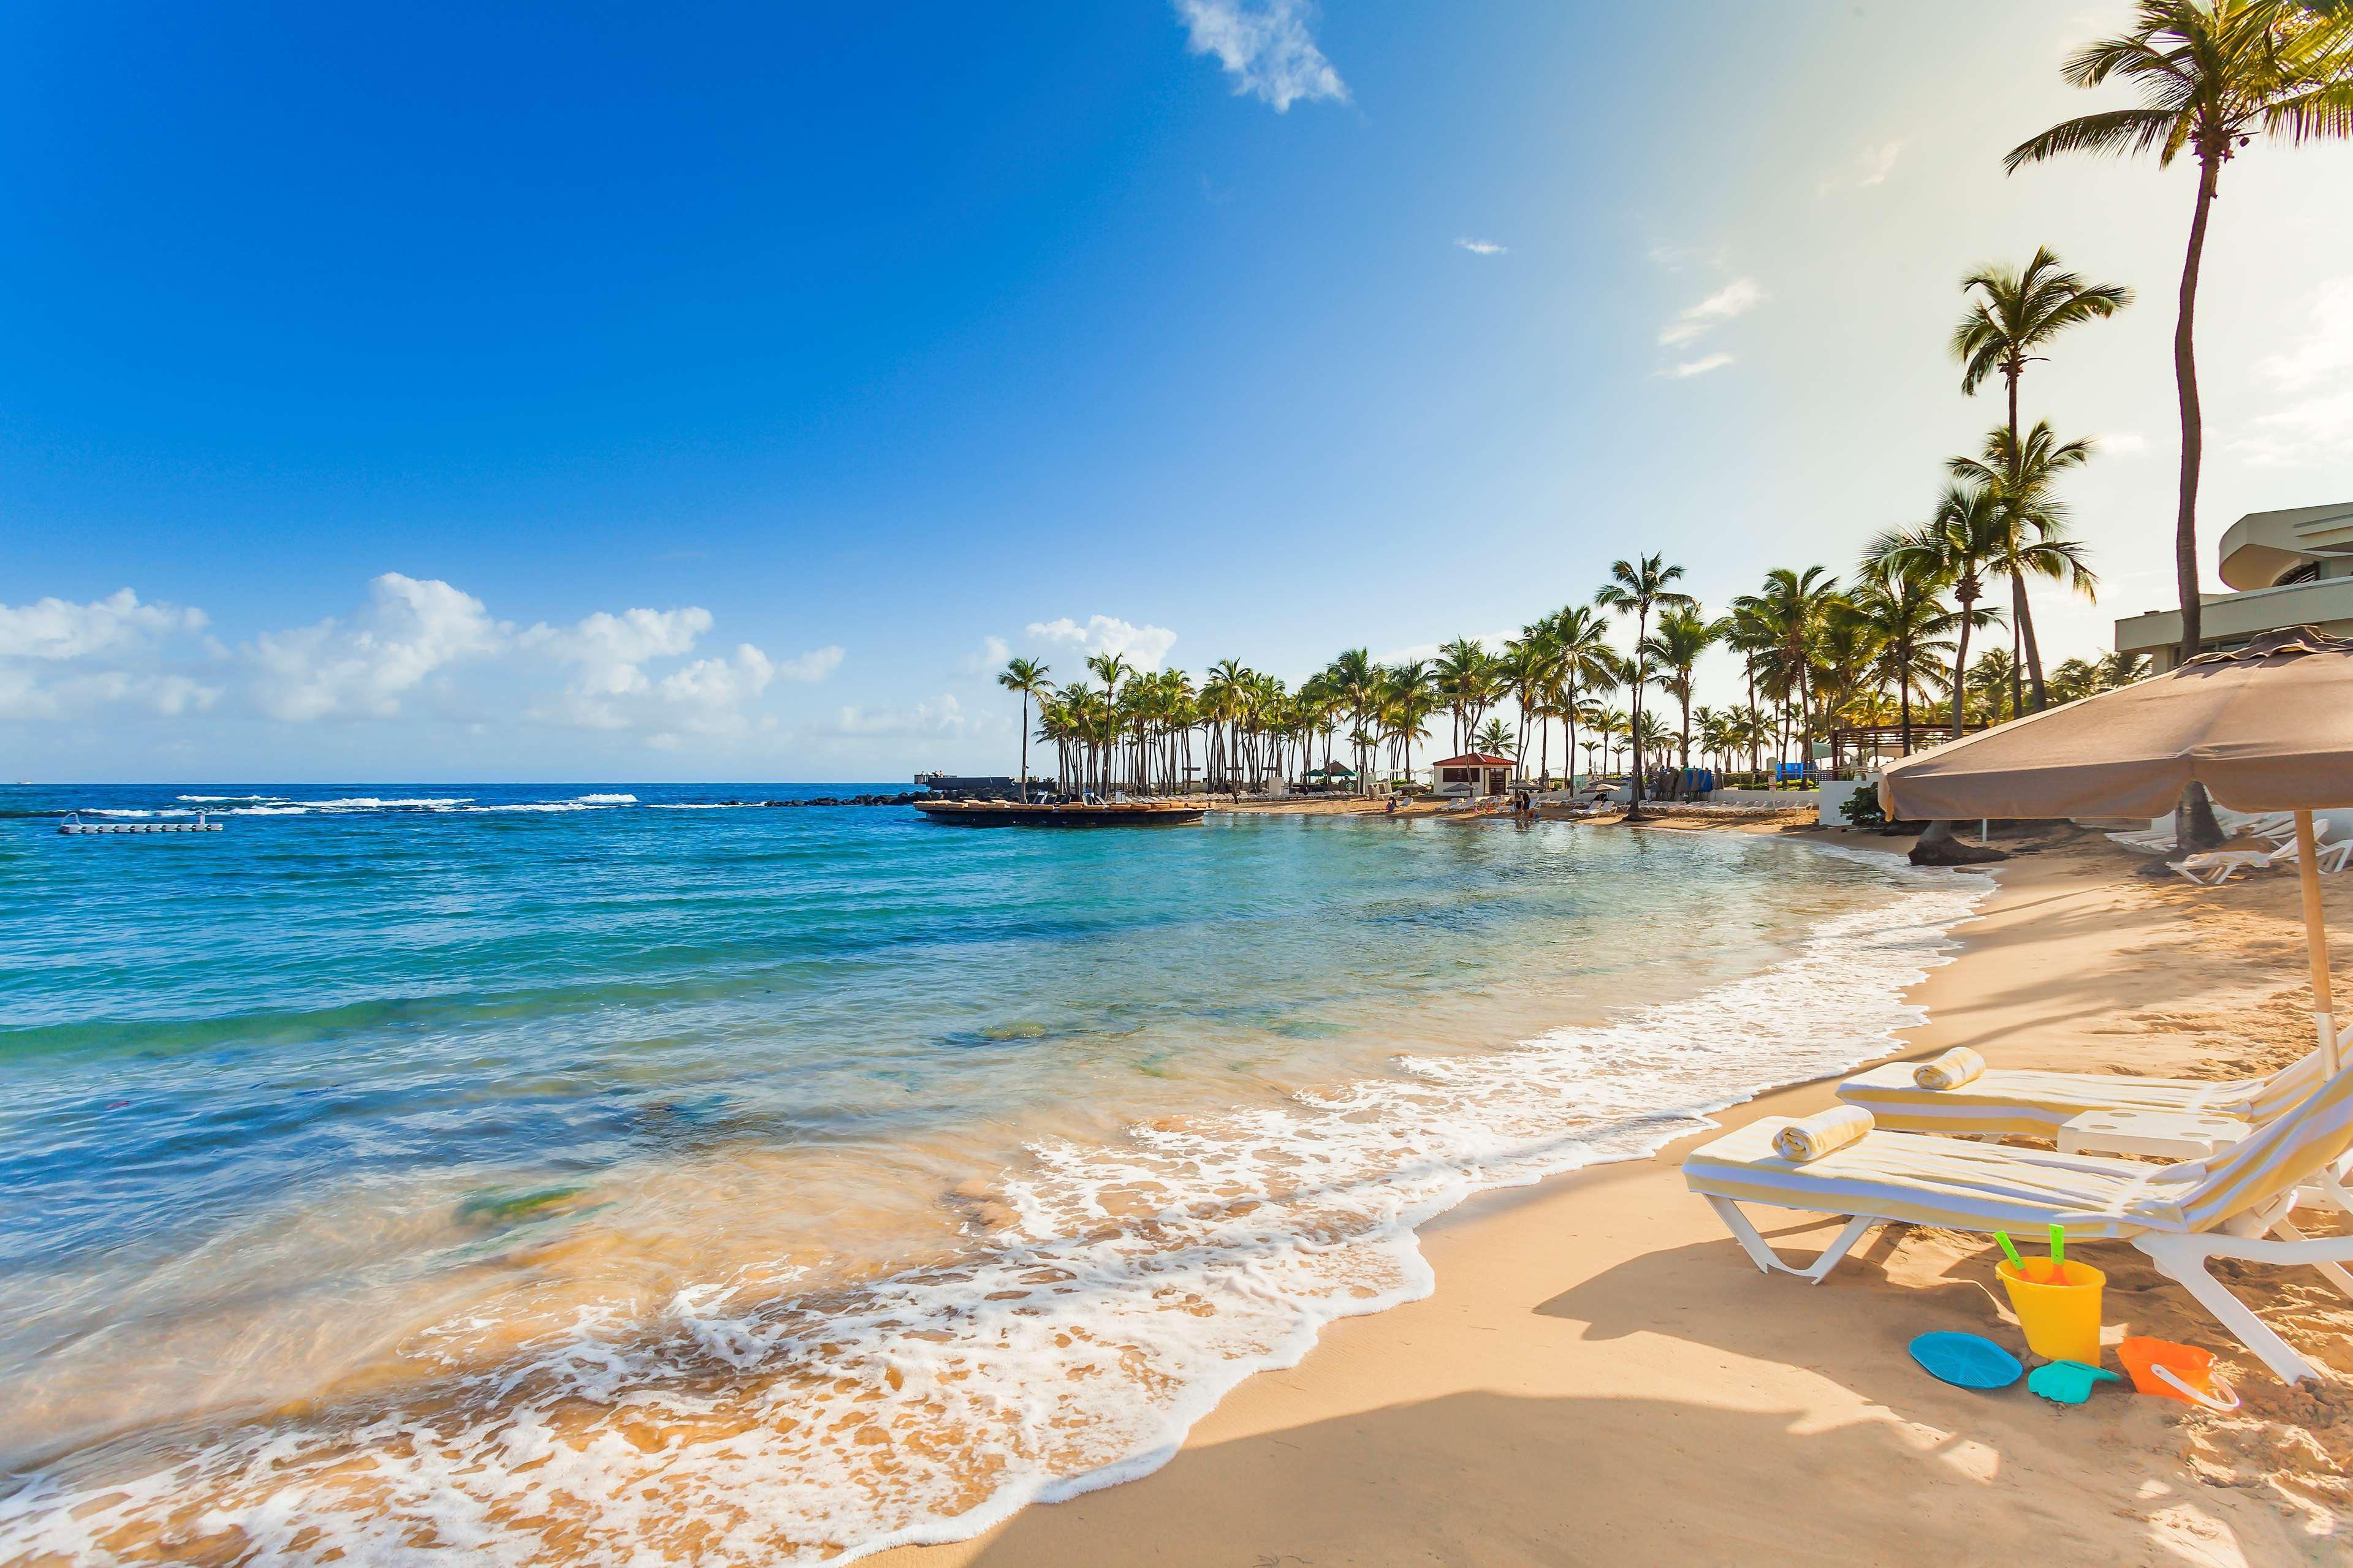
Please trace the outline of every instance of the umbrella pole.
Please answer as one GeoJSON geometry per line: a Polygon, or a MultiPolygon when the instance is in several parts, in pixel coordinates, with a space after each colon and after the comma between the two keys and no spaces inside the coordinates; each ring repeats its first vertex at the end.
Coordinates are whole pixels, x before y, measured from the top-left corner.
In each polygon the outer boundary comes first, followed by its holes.
{"type": "Polygon", "coordinates": [[[2295,813],[2295,838],[2314,995],[2315,1021],[2325,1077],[2334,1078],[2340,1066],[2337,1037],[2333,1016],[2333,995],[2313,811],[2302,808],[2295,813]]]}

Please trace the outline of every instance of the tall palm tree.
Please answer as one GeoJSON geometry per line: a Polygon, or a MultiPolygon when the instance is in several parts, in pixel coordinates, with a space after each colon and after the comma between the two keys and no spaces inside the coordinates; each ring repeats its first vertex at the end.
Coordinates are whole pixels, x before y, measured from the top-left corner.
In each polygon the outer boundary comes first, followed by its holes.
{"type": "MultiPolygon", "coordinates": [[[[1685,574],[1681,565],[1664,565],[1662,552],[1613,563],[1610,581],[1596,594],[1596,607],[1634,614],[1637,619],[1636,664],[1631,686],[1632,732],[1641,733],[1643,688],[1648,684],[1647,659],[1641,648],[1648,637],[1650,617],[1655,609],[1690,607],[1695,603],[1690,595],[1671,587],[1685,574]]],[[[1626,820],[1641,821],[1643,795],[1638,751],[1626,820]]]]}
{"type": "MultiPolygon", "coordinates": [[[[2063,269],[2049,247],[2040,247],[2022,270],[1988,265],[1964,279],[1962,288],[1972,299],[1952,338],[1951,351],[1963,366],[1961,391],[1971,395],[1989,378],[1999,374],[2005,385],[2010,451],[2021,452],[2018,386],[2027,363],[2046,357],[2033,352],[2071,326],[2110,317],[2132,302],[2132,290],[2121,285],[2088,283],[2078,274],[2063,269]]],[[[2022,637],[2037,710],[2045,705],[2046,693],[2022,577],[2011,575],[2013,637],[2022,637]]]]}
{"type": "MultiPolygon", "coordinates": [[[[2039,421],[2021,441],[2013,430],[1996,427],[1986,438],[1982,458],[1956,457],[1947,465],[1956,479],[1991,490],[2006,521],[2005,545],[2000,569],[2011,583],[2011,677],[2017,681],[2021,658],[2031,674],[2037,709],[2044,705],[2045,687],[2039,648],[2030,616],[2025,583],[2030,574],[2063,581],[2089,598],[2096,585],[2080,546],[2064,533],[2065,509],[2055,493],[2059,476],[2086,462],[2094,450],[2089,440],[2059,441],[2046,421],[2039,421]]],[[[2012,691],[2011,711],[2023,711],[2020,692],[2012,691]]]]}
{"type": "Polygon", "coordinates": [[[1029,707],[1032,698],[1042,698],[1055,689],[1049,678],[1050,667],[1033,658],[1014,657],[996,678],[1000,687],[1021,695],[1022,706],[1019,792],[1021,801],[1027,805],[1027,749],[1030,734],[1029,707]]]}
{"type": "Polygon", "coordinates": [[[1987,573],[2002,554],[2006,524],[1995,499],[1987,489],[1955,483],[1947,487],[1930,521],[1915,530],[1883,531],[1867,548],[1867,557],[1895,572],[1915,572],[1950,584],[1958,607],[1955,620],[1957,637],[1952,683],[1953,729],[1956,739],[1964,732],[1966,719],[1966,676],[1970,631],[2000,622],[1998,611],[1978,608],[1987,573]]]}
{"type": "Polygon", "coordinates": [[[1556,613],[1547,622],[1552,658],[1549,666],[1554,678],[1556,704],[1567,726],[1567,768],[1574,775],[1577,722],[1593,697],[1614,691],[1619,685],[1618,658],[1607,642],[1607,620],[1587,605],[1571,605],[1556,613]]]}
{"type": "Polygon", "coordinates": [[[2009,172],[2071,152],[2126,155],[2154,151],[2164,168],[2187,153],[2195,157],[2200,171],[2179,289],[2174,353],[2181,435],[2175,552],[2182,626],[2178,662],[2195,657],[2202,643],[2195,512],[2204,433],[2193,350],[2195,306],[2210,215],[2224,164],[2261,133],[2295,142],[2353,135],[2353,8],[2303,0],[2138,0],[2129,32],[2085,46],[2068,59],[2063,72],[2073,85],[2090,89],[2119,77],[2137,89],[2140,104],[2066,120],[2014,148],[2003,161],[2009,172]]]}

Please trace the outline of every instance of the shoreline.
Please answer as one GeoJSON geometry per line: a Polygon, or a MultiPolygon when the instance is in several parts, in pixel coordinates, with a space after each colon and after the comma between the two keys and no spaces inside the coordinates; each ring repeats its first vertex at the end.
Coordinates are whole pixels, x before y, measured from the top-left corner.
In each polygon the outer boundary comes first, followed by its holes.
{"type": "MultiPolygon", "coordinates": [[[[866,1560],[902,1568],[1109,1562],[1877,1562],[1913,1553],[1950,1560],[1956,1538],[1977,1543],[1961,1562],[2342,1563],[2353,1475],[2353,1399],[2341,1384],[2287,1391],[2131,1249],[2101,1245],[2111,1342],[2122,1324],[2220,1351],[2246,1406],[2232,1419],[2120,1393],[2064,1412],[2022,1393],[1976,1396],[1933,1383],[1902,1353],[1913,1334],[1944,1327],[2017,1338],[1989,1290],[1991,1243],[1937,1230],[1883,1231],[1820,1286],[1757,1273],[1676,1173],[1685,1152],[1758,1116],[1824,1109],[1842,1071],[1761,1091],[1655,1152],[1474,1193],[1417,1227],[1435,1290],[1417,1300],[1328,1323],[1298,1363],[1248,1376],[1192,1427],[1176,1456],[1152,1474],[1021,1511],[962,1542],[887,1550],[866,1560]]],[[[1998,887],[1951,930],[1957,950],[1904,994],[1928,1015],[1873,1061],[1915,1058],[1966,1043],[1997,1064],[2237,1077],[2300,1053],[2291,886],[2257,880],[2205,898],[2132,877],[2132,865],[2062,834],[1989,870],[1998,887]]],[[[2274,1272],[2247,1269],[2233,1286],[2318,1362],[2353,1373],[2353,1310],[2274,1272]]],[[[1829,1238],[1828,1222],[1776,1213],[1775,1241],[1801,1250],[1829,1238]]],[[[1901,852],[1908,841],[1875,838],[1853,848],[1901,852]]],[[[2330,889],[2340,920],[2353,910],[2347,889],[2330,889]]]]}

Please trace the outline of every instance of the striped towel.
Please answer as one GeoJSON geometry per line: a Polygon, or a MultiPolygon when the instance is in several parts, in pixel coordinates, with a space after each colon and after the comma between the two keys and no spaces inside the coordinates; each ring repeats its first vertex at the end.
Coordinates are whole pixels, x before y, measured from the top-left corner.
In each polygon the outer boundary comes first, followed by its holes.
{"type": "Polygon", "coordinates": [[[1788,1122],[1774,1135],[1773,1149],[1780,1158],[1801,1164],[1859,1141],[1874,1126],[1871,1113],[1856,1106],[1841,1106],[1788,1122]]]}
{"type": "Polygon", "coordinates": [[[1958,1088],[1976,1079],[1986,1071],[1986,1064],[1978,1054],[1966,1047],[1955,1047],[1917,1066],[1914,1073],[1915,1081],[1922,1088],[1936,1090],[1946,1090],[1958,1088]]]}

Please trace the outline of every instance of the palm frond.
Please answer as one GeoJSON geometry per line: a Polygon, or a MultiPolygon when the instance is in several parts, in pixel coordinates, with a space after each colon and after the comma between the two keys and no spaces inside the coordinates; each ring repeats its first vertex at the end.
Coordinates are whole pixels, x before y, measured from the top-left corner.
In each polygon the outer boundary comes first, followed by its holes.
{"type": "MultiPolygon", "coordinates": [[[[2012,149],[2003,159],[2005,171],[2010,174],[2028,163],[2042,162],[2064,153],[2082,153],[2124,156],[2165,147],[2182,116],[2170,110],[2137,108],[2099,112],[2063,121],[2012,149]]],[[[2170,163],[2172,154],[2168,149],[2159,162],[2170,163]]]]}

